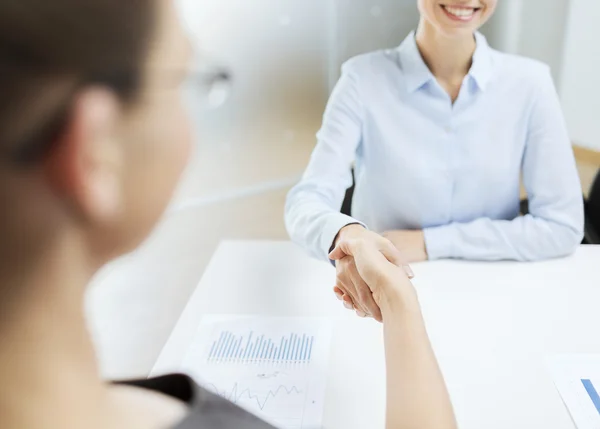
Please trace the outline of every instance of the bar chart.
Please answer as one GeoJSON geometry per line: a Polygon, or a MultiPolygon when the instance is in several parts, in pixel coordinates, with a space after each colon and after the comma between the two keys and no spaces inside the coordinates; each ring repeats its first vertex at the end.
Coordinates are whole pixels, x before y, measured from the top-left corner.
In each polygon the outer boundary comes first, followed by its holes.
{"type": "Polygon", "coordinates": [[[208,353],[207,359],[208,363],[229,363],[233,362],[250,364],[255,363],[288,364],[309,364],[311,360],[315,336],[304,333],[291,333],[274,338],[260,332],[250,331],[246,334],[235,334],[224,329],[213,342],[208,353]]]}

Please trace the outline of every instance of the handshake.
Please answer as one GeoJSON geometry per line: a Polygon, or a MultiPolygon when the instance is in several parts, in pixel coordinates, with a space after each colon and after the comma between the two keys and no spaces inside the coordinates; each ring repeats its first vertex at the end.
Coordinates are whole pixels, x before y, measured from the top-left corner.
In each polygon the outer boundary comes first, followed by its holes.
{"type": "Polygon", "coordinates": [[[428,260],[423,231],[391,231],[380,235],[370,231],[357,223],[342,228],[336,238],[330,258],[336,262],[337,280],[334,292],[348,310],[354,310],[359,317],[371,317],[383,323],[385,310],[390,308],[397,298],[402,299],[407,292],[412,296],[414,291],[409,280],[415,276],[408,264],[428,260]]]}

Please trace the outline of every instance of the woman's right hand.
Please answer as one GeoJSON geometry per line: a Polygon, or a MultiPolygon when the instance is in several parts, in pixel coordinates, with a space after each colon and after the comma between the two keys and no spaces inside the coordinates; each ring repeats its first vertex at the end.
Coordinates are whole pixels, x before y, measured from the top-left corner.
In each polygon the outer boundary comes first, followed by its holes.
{"type": "Polygon", "coordinates": [[[340,261],[350,259],[358,275],[370,290],[372,298],[381,311],[392,310],[396,304],[402,304],[416,299],[416,295],[409,276],[413,271],[407,271],[407,266],[402,256],[393,244],[383,237],[376,238],[366,235],[359,234],[352,236],[341,236],[338,240],[335,248],[330,255],[331,260],[340,261]]]}

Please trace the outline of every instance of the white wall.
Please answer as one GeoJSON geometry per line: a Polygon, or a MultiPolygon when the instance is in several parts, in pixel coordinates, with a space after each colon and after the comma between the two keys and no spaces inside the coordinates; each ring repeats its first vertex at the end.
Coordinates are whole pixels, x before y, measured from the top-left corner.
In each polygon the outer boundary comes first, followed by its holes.
{"type": "MultiPolygon", "coordinates": [[[[568,16],[570,0],[499,0],[497,13],[484,30],[492,45],[502,51],[534,58],[542,61],[550,66],[557,85],[560,87],[563,58],[564,38],[568,16]]],[[[587,0],[591,2],[597,0],[587,0]]]]}
{"type": "Polygon", "coordinates": [[[402,42],[409,32],[417,27],[419,16],[416,4],[418,0],[373,0],[369,1],[361,0],[335,0],[336,26],[332,66],[335,80],[339,75],[339,66],[347,59],[358,54],[375,50],[396,47],[402,42]]]}
{"type": "Polygon", "coordinates": [[[574,142],[600,151],[600,87],[598,83],[600,72],[600,2],[596,0],[571,0],[570,13],[567,27],[561,87],[561,96],[569,128],[574,142]]]}
{"type": "Polygon", "coordinates": [[[239,129],[241,124],[280,123],[283,128],[295,128],[294,124],[282,124],[286,122],[300,122],[307,117],[320,117],[328,92],[331,10],[327,5],[330,0],[178,0],[185,23],[199,48],[230,69],[234,78],[232,98],[219,112],[211,113],[209,121],[216,122],[235,123],[239,129]]]}

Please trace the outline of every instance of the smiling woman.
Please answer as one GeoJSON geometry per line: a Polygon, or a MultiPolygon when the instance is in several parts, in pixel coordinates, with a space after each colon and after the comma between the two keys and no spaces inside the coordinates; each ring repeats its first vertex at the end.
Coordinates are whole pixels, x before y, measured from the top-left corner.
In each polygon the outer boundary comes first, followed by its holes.
{"type": "MultiPolygon", "coordinates": [[[[549,67],[537,61],[496,51],[478,30],[494,14],[498,0],[417,0],[420,17],[419,26],[396,48],[359,55],[343,65],[342,76],[330,98],[316,146],[303,179],[288,195],[285,218],[291,238],[315,256],[327,261],[330,248],[346,236],[379,240],[381,234],[402,252],[405,263],[448,258],[479,260],[508,260],[531,261],[567,256],[575,250],[583,236],[583,199],[569,137],[549,67]],[[352,184],[352,166],[355,172],[355,187],[350,216],[339,213],[346,190],[352,184]],[[529,214],[520,217],[521,177],[529,198],[529,214]]],[[[379,317],[380,313],[351,261],[338,263],[338,296],[361,315],[379,317]]]]}

